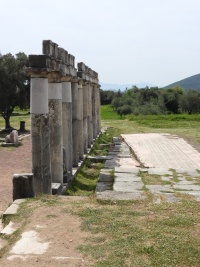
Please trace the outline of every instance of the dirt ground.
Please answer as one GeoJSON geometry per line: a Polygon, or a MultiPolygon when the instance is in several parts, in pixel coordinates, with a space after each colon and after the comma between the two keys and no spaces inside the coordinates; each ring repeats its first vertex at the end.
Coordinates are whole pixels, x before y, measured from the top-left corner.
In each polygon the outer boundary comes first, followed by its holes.
{"type": "MultiPolygon", "coordinates": [[[[7,251],[0,260],[0,266],[10,267],[14,265],[17,267],[25,267],[30,266],[34,267],[39,266],[43,267],[66,266],[72,267],[85,266],[91,266],[91,261],[79,252],[77,247],[81,244],[84,244],[84,240],[89,234],[81,230],[81,219],[77,216],[72,216],[68,211],[69,208],[73,209],[73,201],[80,204],[85,200],[87,202],[88,198],[74,197],[59,197],[60,204],[52,206],[47,204],[43,204],[39,201],[30,202],[30,205],[34,205],[34,209],[25,226],[21,234],[27,233],[30,234],[35,232],[37,240],[34,246],[34,236],[31,241],[25,240],[25,244],[22,248],[18,246],[18,251],[12,251],[14,246],[8,246],[7,251]],[[44,246],[48,244],[47,250],[38,254],[33,251],[35,246],[36,247],[44,246]],[[30,244],[33,248],[29,248],[30,244]]],[[[20,173],[31,172],[31,141],[29,136],[24,139],[22,146],[15,148],[0,148],[0,180],[1,184],[0,189],[0,213],[6,210],[6,209],[12,201],[12,178],[14,173],[20,173]]],[[[0,248],[4,247],[7,243],[0,236],[0,248]]]]}
{"type": "Polygon", "coordinates": [[[27,137],[22,140],[22,145],[18,147],[0,147],[0,215],[7,208],[12,201],[12,182],[13,174],[18,173],[28,173],[32,172],[31,157],[31,145],[30,136],[27,137]]]}

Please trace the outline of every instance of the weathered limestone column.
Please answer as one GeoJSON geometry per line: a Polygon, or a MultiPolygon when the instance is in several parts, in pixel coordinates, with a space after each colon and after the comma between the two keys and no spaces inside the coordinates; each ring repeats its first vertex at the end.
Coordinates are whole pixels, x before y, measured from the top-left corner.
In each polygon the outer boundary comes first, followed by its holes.
{"type": "Polygon", "coordinates": [[[83,81],[84,80],[80,79],[78,81],[78,130],[79,148],[79,159],[83,159],[84,157],[84,140],[83,123],[83,89],[82,87],[83,81]]]}
{"type": "Polygon", "coordinates": [[[66,76],[62,78],[62,118],[63,138],[63,146],[65,149],[66,157],[65,166],[67,174],[67,178],[70,180],[72,176],[72,166],[73,166],[72,162],[73,156],[72,149],[72,101],[71,86],[70,77],[66,76]]]}
{"type": "Polygon", "coordinates": [[[84,153],[87,153],[88,145],[88,90],[87,83],[88,82],[84,81],[83,86],[83,127],[84,143],[84,153]]]}
{"type": "Polygon", "coordinates": [[[97,84],[97,89],[96,87],[97,93],[96,92],[97,98],[97,133],[98,135],[101,131],[101,105],[100,90],[100,86],[101,85],[97,84]]]}
{"type": "Polygon", "coordinates": [[[97,109],[97,104],[96,100],[97,102],[96,95],[95,84],[92,84],[92,116],[93,132],[93,139],[96,139],[97,135],[97,124],[96,117],[97,113],[96,115],[97,109]]]}
{"type": "Polygon", "coordinates": [[[72,130],[73,148],[73,167],[78,167],[79,157],[79,144],[78,125],[78,77],[76,77],[74,76],[71,81],[72,97],[72,130]]]}
{"type": "MultiPolygon", "coordinates": [[[[34,177],[34,186],[35,196],[41,193],[48,194],[52,194],[51,182],[52,184],[51,175],[50,150],[50,135],[49,120],[48,97],[48,85],[47,72],[37,70],[34,73],[33,70],[29,71],[31,75],[31,97],[30,102],[31,124],[32,150],[32,169],[34,177]]],[[[32,68],[32,56],[29,56],[29,63],[32,68]]]]}
{"type": "Polygon", "coordinates": [[[48,83],[49,91],[49,110],[50,132],[50,142],[51,162],[52,182],[55,183],[59,183],[63,184],[63,162],[62,129],[62,95],[61,78],[59,73],[55,71],[53,71],[49,74],[48,78],[49,84],[48,83]]]}
{"type": "Polygon", "coordinates": [[[92,118],[93,120],[92,113],[92,89],[93,89],[91,84],[89,81],[88,86],[88,146],[90,149],[92,142],[93,144],[93,125],[92,118]]]}

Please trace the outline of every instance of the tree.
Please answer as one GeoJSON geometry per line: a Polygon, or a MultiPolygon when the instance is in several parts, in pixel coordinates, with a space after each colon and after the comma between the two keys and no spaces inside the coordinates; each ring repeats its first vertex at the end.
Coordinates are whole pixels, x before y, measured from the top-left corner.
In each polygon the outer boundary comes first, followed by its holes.
{"type": "Polygon", "coordinates": [[[180,100],[180,107],[183,112],[187,112],[189,114],[199,113],[200,111],[200,96],[199,92],[198,92],[194,90],[189,90],[187,93],[183,94],[180,100]]]}
{"type": "Polygon", "coordinates": [[[29,90],[29,84],[26,72],[26,66],[28,66],[28,57],[23,53],[19,53],[14,56],[10,53],[5,55],[0,55],[0,113],[5,121],[5,128],[8,129],[12,128],[10,124],[10,117],[13,112],[15,107],[20,107],[20,109],[24,109],[28,106],[29,100],[28,102],[29,90]]]}

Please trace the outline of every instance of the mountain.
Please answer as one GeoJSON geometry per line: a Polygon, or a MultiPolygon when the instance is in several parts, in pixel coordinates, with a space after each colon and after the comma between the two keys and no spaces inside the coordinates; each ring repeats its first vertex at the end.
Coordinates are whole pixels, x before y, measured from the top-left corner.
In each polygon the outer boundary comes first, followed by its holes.
{"type": "Polygon", "coordinates": [[[109,84],[102,82],[100,82],[101,88],[101,89],[106,90],[117,90],[121,89],[119,90],[123,91],[127,88],[130,89],[128,88],[132,88],[132,86],[137,86],[139,88],[145,88],[146,86],[151,87],[152,87],[154,86],[148,83],[143,83],[133,84],[135,83],[129,84],[109,84]]]}
{"type": "Polygon", "coordinates": [[[200,74],[197,74],[192,76],[176,82],[162,88],[166,89],[171,88],[175,86],[179,86],[186,90],[193,89],[199,91],[200,91],[200,74]]]}

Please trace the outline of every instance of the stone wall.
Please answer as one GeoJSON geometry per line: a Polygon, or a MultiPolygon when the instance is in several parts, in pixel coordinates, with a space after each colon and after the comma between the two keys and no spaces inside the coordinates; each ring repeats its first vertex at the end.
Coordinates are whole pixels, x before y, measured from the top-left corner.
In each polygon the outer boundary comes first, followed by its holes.
{"type": "Polygon", "coordinates": [[[32,157],[33,179],[35,195],[42,193],[48,194],[52,194],[52,183],[63,185],[65,181],[70,182],[72,179],[73,167],[77,167],[92,144],[94,139],[98,136],[101,128],[100,121],[100,98],[98,74],[82,62],[77,64],[77,70],[75,67],[75,57],[48,39],[43,41],[42,55],[29,55],[29,66],[28,70],[31,78],[31,101],[30,105],[31,119],[32,151],[32,157]]]}

